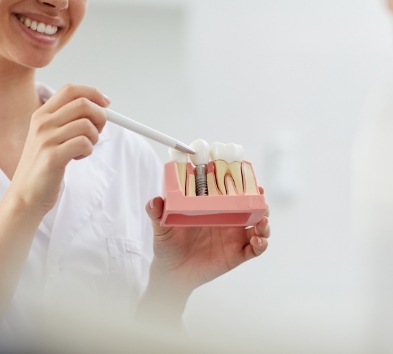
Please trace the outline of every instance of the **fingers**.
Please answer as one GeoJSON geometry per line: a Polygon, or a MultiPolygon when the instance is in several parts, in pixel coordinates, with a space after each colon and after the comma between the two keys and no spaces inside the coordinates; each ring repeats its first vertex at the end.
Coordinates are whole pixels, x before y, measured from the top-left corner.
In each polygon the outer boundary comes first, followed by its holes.
{"type": "Polygon", "coordinates": [[[101,108],[107,107],[110,102],[108,98],[93,87],[68,85],[56,93],[38,110],[33,115],[32,122],[44,126],[61,127],[75,120],[83,118],[88,118],[97,129],[100,134],[106,122],[106,112],[101,108]]]}
{"type": "Polygon", "coordinates": [[[260,255],[267,249],[268,245],[268,240],[267,240],[270,236],[270,228],[268,216],[264,216],[260,222],[253,227],[246,230],[249,241],[251,247],[247,250],[249,253],[246,258],[252,258],[260,255]]]}
{"type": "Polygon", "coordinates": [[[58,109],[56,112],[51,115],[52,123],[59,127],[63,126],[77,119],[81,119],[86,118],[95,126],[97,131],[101,132],[106,122],[106,114],[104,110],[99,106],[86,98],[79,98],[74,100],[58,109]]]}
{"type": "Polygon", "coordinates": [[[85,86],[67,85],[55,94],[38,110],[33,115],[31,122],[31,127],[32,133],[36,142],[40,140],[42,146],[53,147],[53,158],[59,158],[61,164],[67,163],[70,159],[78,159],[92,154],[93,146],[99,141],[99,135],[105,126],[106,120],[106,113],[104,109],[110,102],[108,98],[93,87],[85,86]]]}
{"type": "Polygon", "coordinates": [[[250,241],[250,245],[251,245],[254,256],[259,256],[263,253],[264,253],[268,246],[268,240],[262,237],[253,236],[250,241]]]}
{"type": "Polygon", "coordinates": [[[54,113],[59,109],[67,104],[80,98],[85,98],[89,100],[99,106],[103,107],[107,107],[110,103],[110,99],[95,88],[90,86],[80,85],[72,85],[70,84],[65,86],[53,95],[46,103],[42,108],[44,113],[54,113]]]}
{"type": "Polygon", "coordinates": [[[99,138],[99,132],[89,119],[85,118],[81,118],[68,124],[62,129],[57,132],[54,137],[57,144],[62,144],[70,140],[79,136],[84,136],[89,140],[92,145],[94,145],[98,142],[99,138]]]}
{"type": "Polygon", "coordinates": [[[87,137],[82,135],[83,136],[77,136],[73,138],[68,140],[62,144],[58,146],[57,150],[58,152],[56,160],[54,164],[61,166],[66,164],[72,159],[79,160],[92,154],[93,150],[93,146],[91,142],[87,137]]]}
{"type": "Polygon", "coordinates": [[[255,235],[260,237],[269,238],[270,236],[270,229],[269,220],[267,216],[266,216],[262,218],[262,220],[254,227],[255,229],[255,235]]]}
{"type": "Polygon", "coordinates": [[[160,224],[161,218],[163,213],[164,205],[164,200],[160,197],[156,197],[152,199],[146,204],[146,205],[145,209],[147,213],[151,220],[152,225],[155,237],[162,237],[168,235],[171,228],[169,227],[162,227],[160,224]]]}
{"type": "Polygon", "coordinates": [[[164,203],[163,199],[160,197],[156,197],[152,199],[151,199],[146,205],[145,209],[151,220],[153,224],[153,226],[159,226],[161,220],[162,212],[163,214],[164,203]]]}
{"type": "Polygon", "coordinates": [[[269,220],[267,216],[264,216],[261,221],[254,226],[250,228],[247,228],[248,239],[249,237],[250,241],[252,237],[255,236],[263,238],[269,238],[270,236],[270,229],[269,220]]]}
{"type": "Polygon", "coordinates": [[[106,114],[104,108],[109,105],[110,100],[96,89],[88,86],[67,85],[56,93],[32,115],[31,121],[23,151],[13,178],[13,186],[20,195],[38,208],[46,211],[50,209],[56,201],[66,166],[73,159],[79,159],[92,154],[93,146],[99,141],[99,134],[102,130],[106,122],[106,114]]]}

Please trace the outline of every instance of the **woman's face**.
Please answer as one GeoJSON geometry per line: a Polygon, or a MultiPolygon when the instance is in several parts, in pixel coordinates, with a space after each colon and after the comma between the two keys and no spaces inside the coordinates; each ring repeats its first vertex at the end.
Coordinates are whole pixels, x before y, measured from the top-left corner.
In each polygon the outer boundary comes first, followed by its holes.
{"type": "Polygon", "coordinates": [[[10,61],[24,66],[37,68],[47,65],[61,48],[66,44],[81,22],[85,14],[88,0],[0,0],[0,63],[4,60],[10,61]]]}

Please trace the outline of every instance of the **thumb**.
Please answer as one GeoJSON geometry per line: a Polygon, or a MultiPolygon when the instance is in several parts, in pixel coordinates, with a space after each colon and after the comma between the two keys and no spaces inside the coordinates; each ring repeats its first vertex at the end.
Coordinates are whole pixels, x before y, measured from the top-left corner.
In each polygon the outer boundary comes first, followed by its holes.
{"type": "Polygon", "coordinates": [[[160,197],[156,197],[152,199],[146,204],[146,205],[145,209],[152,222],[152,224],[155,230],[160,227],[160,223],[163,212],[164,204],[164,200],[160,197]]]}

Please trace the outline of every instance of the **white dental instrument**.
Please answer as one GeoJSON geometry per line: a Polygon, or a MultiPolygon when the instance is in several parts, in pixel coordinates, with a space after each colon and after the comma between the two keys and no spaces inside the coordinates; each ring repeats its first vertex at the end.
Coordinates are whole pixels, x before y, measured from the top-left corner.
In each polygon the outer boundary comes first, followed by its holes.
{"type": "Polygon", "coordinates": [[[195,154],[195,151],[185,144],[167,135],[147,126],[109,109],[106,109],[107,113],[107,117],[108,121],[135,132],[146,137],[156,141],[167,146],[175,149],[179,151],[185,152],[189,154],[195,154]]]}

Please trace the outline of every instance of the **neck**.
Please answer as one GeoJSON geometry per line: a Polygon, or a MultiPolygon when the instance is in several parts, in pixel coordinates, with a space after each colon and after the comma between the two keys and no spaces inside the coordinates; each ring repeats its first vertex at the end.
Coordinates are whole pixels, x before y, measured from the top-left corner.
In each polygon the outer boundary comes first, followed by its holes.
{"type": "Polygon", "coordinates": [[[0,58],[0,156],[0,169],[11,179],[18,164],[29,129],[31,117],[34,111],[38,109],[41,103],[35,89],[35,70],[33,69],[4,63],[0,58]]]}
{"type": "Polygon", "coordinates": [[[18,132],[25,133],[29,126],[31,115],[40,105],[38,96],[35,89],[35,69],[4,63],[0,59],[0,137],[10,134],[14,134],[18,132]]]}

